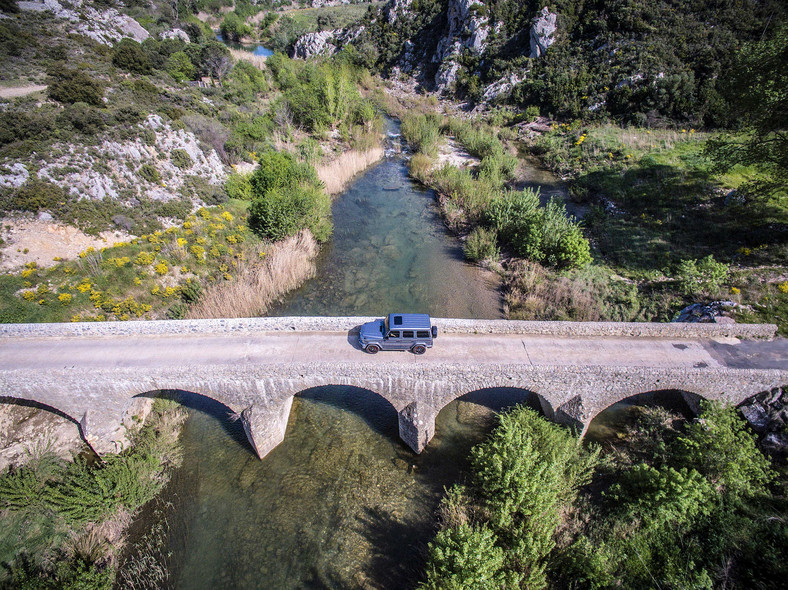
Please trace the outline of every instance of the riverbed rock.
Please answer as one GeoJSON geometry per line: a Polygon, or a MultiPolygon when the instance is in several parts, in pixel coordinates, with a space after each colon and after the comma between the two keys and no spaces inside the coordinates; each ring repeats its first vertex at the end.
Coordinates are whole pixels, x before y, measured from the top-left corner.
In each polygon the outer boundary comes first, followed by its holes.
{"type": "Polygon", "coordinates": [[[557,29],[556,19],[558,15],[550,12],[546,5],[537,17],[534,18],[530,31],[530,58],[537,58],[544,55],[548,47],[552,45],[555,40],[554,36],[557,29]]]}

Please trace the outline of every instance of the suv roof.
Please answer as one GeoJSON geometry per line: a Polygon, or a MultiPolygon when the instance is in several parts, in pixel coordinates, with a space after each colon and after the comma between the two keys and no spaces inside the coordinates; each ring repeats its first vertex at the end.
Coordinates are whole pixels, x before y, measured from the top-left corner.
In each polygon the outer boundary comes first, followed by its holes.
{"type": "Polygon", "coordinates": [[[387,320],[388,330],[397,329],[425,329],[429,330],[431,326],[430,317],[428,314],[417,314],[393,313],[388,315],[387,320]]]}

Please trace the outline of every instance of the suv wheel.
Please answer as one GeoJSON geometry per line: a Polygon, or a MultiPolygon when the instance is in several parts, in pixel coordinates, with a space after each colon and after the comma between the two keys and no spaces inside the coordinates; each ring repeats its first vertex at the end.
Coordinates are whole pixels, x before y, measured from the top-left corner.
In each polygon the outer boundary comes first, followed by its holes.
{"type": "Polygon", "coordinates": [[[375,354],[380,351],[380,347],[376,344],[368,344],[365,348],[365,352],[369,353],[370,354],[375,354]]]}
{"type": "Polygon", "coordinates": [[[412,347],[411,351],[415,354],[420,355],[425,353],[427,348],[423,345],[418,344],[412,347]]]}

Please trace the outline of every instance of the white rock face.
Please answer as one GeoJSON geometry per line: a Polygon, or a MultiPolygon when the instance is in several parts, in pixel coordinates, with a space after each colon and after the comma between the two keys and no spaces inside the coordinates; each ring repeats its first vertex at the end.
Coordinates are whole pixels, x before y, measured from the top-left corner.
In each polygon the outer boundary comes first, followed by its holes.
{"type": "Polygon", "coordinates": [[[479,0],[450,0],[448,11],[449,32],[440,40],[432,61],[441,64],[434,80],[440,91],[455,82],[459,68],[458,59],[463,49],[468,49],[478,54],[483,53],[487,45],[486,41],[490,32],[489,19],[485,16],[479,16],[477,9],[485,5],[479,0]]]}
{"type": "Polygon", "coordinates": [[[353,41],[366,29],[363,26],[358,28],[338,29],[305,34],[298,39],[294,45],[291,57],[303,59],[307,59],[319,55],[332,55],[341,49],[344,45],[353,41]]]}
{"type": "Polygon", "coordinates": [[[487,103],[501,95],[510,92],[514,86],[525,80],[525,74],[519,74],[515,72],[507,76],[501,78],[487,87],[480,102],[487,103]]]}
{"type": "Polygon", "coordinates": [[[547,6],[545,6],[538,17],[534,18],[530,31],[530,58],[538,58],[545,54],[548,47],[553,44],[555,40],[553,36],[557,28],[556,23],[557,14],[550,12],[547,6]]]}
{"type": "Polygon", "coordinates": [[[66,189],[75,196],[97,200],[107,197],[117,199],[124,197],[143,198],[165,201],[182,198],[178,191],[184,184],[186,175],[202,176],[209,184],[220,185],[226,178],[225,168],[214,149],[204,154],[195,135],[182,129],[174,130],[157,115],[150,115],[141,126],[156,133],[151,146],[139,139],[123,142],[105,140],[90,150],[82,146],[60,145],[52,146],[66,153],[52,161],[42,164],[38,176],[66,189]],[[146,164],[154,166],[162,178],[161,184],[153,184],[141,178],[139,172],[140,167],[146,164]],[[183,171],[172,162],[172,152],[177,149],[186,151],[193,164],[183,171]]]}
{"type": "Polygon", "coordinates": [[[303,59],[307,59],[319,55],[330,55],[337,51],[336,46],[330,43],[341,30],[327,30],[303,35],[295,42],[292,53],[292,57],[303,59]]]}
{"type": "Polygon", "coordinates": [[[183,30],[179,28],[174,28],[169,31],[165,31],[160,34],[161,39],[180,39],[186,43],[190,43],[190,39],[187,33],[183,30]]]}
{"type": "Polygon", "coordinates": [[[99,11],[90,6],[83,6],[83,0],[71,0],[70,4],[71,8],[66,8],[57,0],[44,0],[40,2],[19,2],[19,8],[23,10],[44,11],[50,11],[57,17],[70,21],[72,25],[70,32],[81,34],[105,45],[112,45],[123,38],[130,38],[140,43],[149,37],[149,33],[136,21],[130,17],[121,14],[116,10],[111,8],[104,11],[99,11]]]}
{"type": "Polygon", "coordinates": [[[29,173],[26,167],[20,163],[14,163],[13,165],[4,167],[0,166],[0,186],[10,188],[17,188],[23,185],[29,178],[29,173]]]}
{"type": "Polygon", "coordinates": [[[394,23],[402,16],[412,3],[412,0],[391,0],[384,10],[387,17],[387,21],[390,23],[394,23]]]}

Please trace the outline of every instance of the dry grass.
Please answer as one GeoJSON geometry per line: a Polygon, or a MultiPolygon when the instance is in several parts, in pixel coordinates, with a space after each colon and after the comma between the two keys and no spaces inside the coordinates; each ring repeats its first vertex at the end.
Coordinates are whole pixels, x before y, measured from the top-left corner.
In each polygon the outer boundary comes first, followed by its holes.
{"type": "Polygon", "coordinates": [[[250,63],[260,69],[264,69],[266,58],[265,56],[255,55],[248,51],[236,49],[230,49],[232,56],[237,60],[241,60],[246,61],[250,63]]]}
{"type": "Polygon", "coordinates": [[[372,164],[383,158],[384,152],[382,147],[378,146],[365,151],[351,150],[344,153],[335,160],[329,163],[316,168],[318,177],[325,183],[326,191],[332,195],[340,193],[344,188],[348,181],[358,173],[364,170],[372,164]]]}
{"type": "MultiPolygon", "coordinates": [[[[272,245],[260,262],[248,262],[239,268],[233,280],[214,284],[207,288],[202,298],[189,312],[189,318],[200,319],[240,317],[254,317],[263,314],[273,302],[287,292],[297,287],[315,273],[314,259],[318,251],[318,244],[308,230],[304,230],[297,235],[272,245]]],[[[259,258],[254,252],[247,259],[259,258]]]]}
{"type": "Polygon", "coordinates": [[[504,298],[508,319],[549,320],[598,321],[602,318],[601,305],[595,301],[595,294],[590,284],[582,279],[565,276],[554,276],[538,263],[526,260],[518,260],[512,264],[508,279],[509,289],[504,298]]]}

